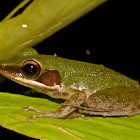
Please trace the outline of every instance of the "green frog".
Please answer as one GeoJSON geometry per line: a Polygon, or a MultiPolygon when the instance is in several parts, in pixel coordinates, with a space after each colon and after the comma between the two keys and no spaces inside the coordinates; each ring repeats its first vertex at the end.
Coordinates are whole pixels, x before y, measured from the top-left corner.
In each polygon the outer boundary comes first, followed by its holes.
{"type": "Polygon", "coordinates": [[[90,115],[113,116],[130,116],[135,115],[140,113],[140,86],[137,81],[131,79],[124,75],[110,69],[102,65],[94,64],[72,60],[70,60],[56,56],[50,55],[45,55],[39,54],[35,49],[31,48],[26,48],[19,52],[17,56],[9,60],[1,61],[0,64],[0,74],[20,84],[28,87],[33,89],[38,92],[45,94],[53,98],[64,99],[65,101],[58,109],[54,111],[48,110],[42,110],[29,106],[24,107],[23,110],[26,111],[31,110],[40,113],[32,116],[28,117],[28,121],[32,121],[36,118],[42,118],[46,117],[57,118],[61,119],[66,118],[84,117],[85,114],[90,115]]]}

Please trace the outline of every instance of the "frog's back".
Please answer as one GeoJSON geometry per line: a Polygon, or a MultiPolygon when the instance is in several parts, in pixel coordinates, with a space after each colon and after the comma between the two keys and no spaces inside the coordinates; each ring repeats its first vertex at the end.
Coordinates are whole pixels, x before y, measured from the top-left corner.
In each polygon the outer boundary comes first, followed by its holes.
{"type": "Polygon", "coordinates": [[[124,75],[110,69],[102,65],[94,64],[89,63],[85,62],[78,61],[65,59],[60,57],[55,57],[53,56],[51,61],[52,65],[51,64],[51,69],[55,69],[58,70],[61,76],[62,86],[73,86],[74,88],[85,89],[91,90],[94,91],[100,90],[106,88],[110,88],[113,86],[121,86],[121,85],[138,87],[138,82],[135,81],[129,78],[124,75]]]}
{"type": "Polygon", "coordinates": [[[78,76],[77,77],[76,79],[79,79],[79,83],[83,83],[83,87],[85,84],[85,88],[86,88],[97,91],[105,88],[111,88],[113,86],[119,86],[123,85],[128,86],[137,86],[138,84],[139,83],[131,79],[124,75],[110,69],[102,65],[93,64],[87,63],[80,63],[83,65],[77,65],[79,66],[76,71],[78,70],[75,75],[74,77],[78,76]]]}

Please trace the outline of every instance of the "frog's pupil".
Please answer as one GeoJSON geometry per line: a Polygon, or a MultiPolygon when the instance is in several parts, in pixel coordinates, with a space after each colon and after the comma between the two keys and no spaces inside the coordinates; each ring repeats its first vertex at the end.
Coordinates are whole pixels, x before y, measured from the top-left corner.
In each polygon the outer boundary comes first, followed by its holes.
{"type": "Polygon", "coordinates": [[[28,75],[32,76],[36,74],[37,72],[37,67],[33,64],[28,64],[24,66],[24,72],[28,75]]]}

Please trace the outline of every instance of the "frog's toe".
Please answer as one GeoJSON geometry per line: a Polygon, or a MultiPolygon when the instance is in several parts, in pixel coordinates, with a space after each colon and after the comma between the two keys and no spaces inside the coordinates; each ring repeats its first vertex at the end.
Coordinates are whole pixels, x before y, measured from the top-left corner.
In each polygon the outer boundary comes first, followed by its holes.
{"type": "Polygon", "coordinates": [[[29,110],[29,106],[26,106],[22,108],[22,111],[28,111],[29,110]]]}
{"type": "Polygon", "coordinates": [[[40,113],[46,113],[46,110],[40,110],[35,108],[31,106],[25,106],[25,108],[24,106],[22,110],[25,111],[34,111],[40,113]]]}
{"type": "Polygon", "coordinates": [[[36,115],[32,115],[34,116],[30,116],[26,119],[30,122],[32,122],[36,117],[36,115]]]}
{"type": "Polygon", "coordinates": [[[29,106],[24,106],[22,110],[26,112],[26,111],[33,110],[33,107],[29,106]]]}

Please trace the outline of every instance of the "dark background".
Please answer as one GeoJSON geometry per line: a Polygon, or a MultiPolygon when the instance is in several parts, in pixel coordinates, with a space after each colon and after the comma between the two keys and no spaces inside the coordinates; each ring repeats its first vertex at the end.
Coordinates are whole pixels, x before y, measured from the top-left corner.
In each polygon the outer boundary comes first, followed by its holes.
{"type": "MultiPolygon", "coordinates": [[[[139,63],[139,45],[140,47],[139,38],[139,15],[140,11],[138,9],[138,4],[128,0],[126,1],[116,1],[110,0],[89,13],[63,29],[39,44],[35,47],[39,53],[49,54],[53,54],[55,53],[59,56],[66,58],[99,64],[102,64],[110,68],[126,75],[134,79],[140,79],[139,70],[140,72],[139,63]],[[86,54],[86,50],[90,51],[90,57],[86,54]]],[[[19,0],[10,1],[12,0],[6,0],[6,3],[0,3],[0,20],[1,20],[21,1],[19,0]]],[[[18,134],[11,131],[7,131],[0,127],[0,136],[4,136],[6,139],[10,134],[10,138],[15,137],[22,139],[28,138],[18,134]]]]}

